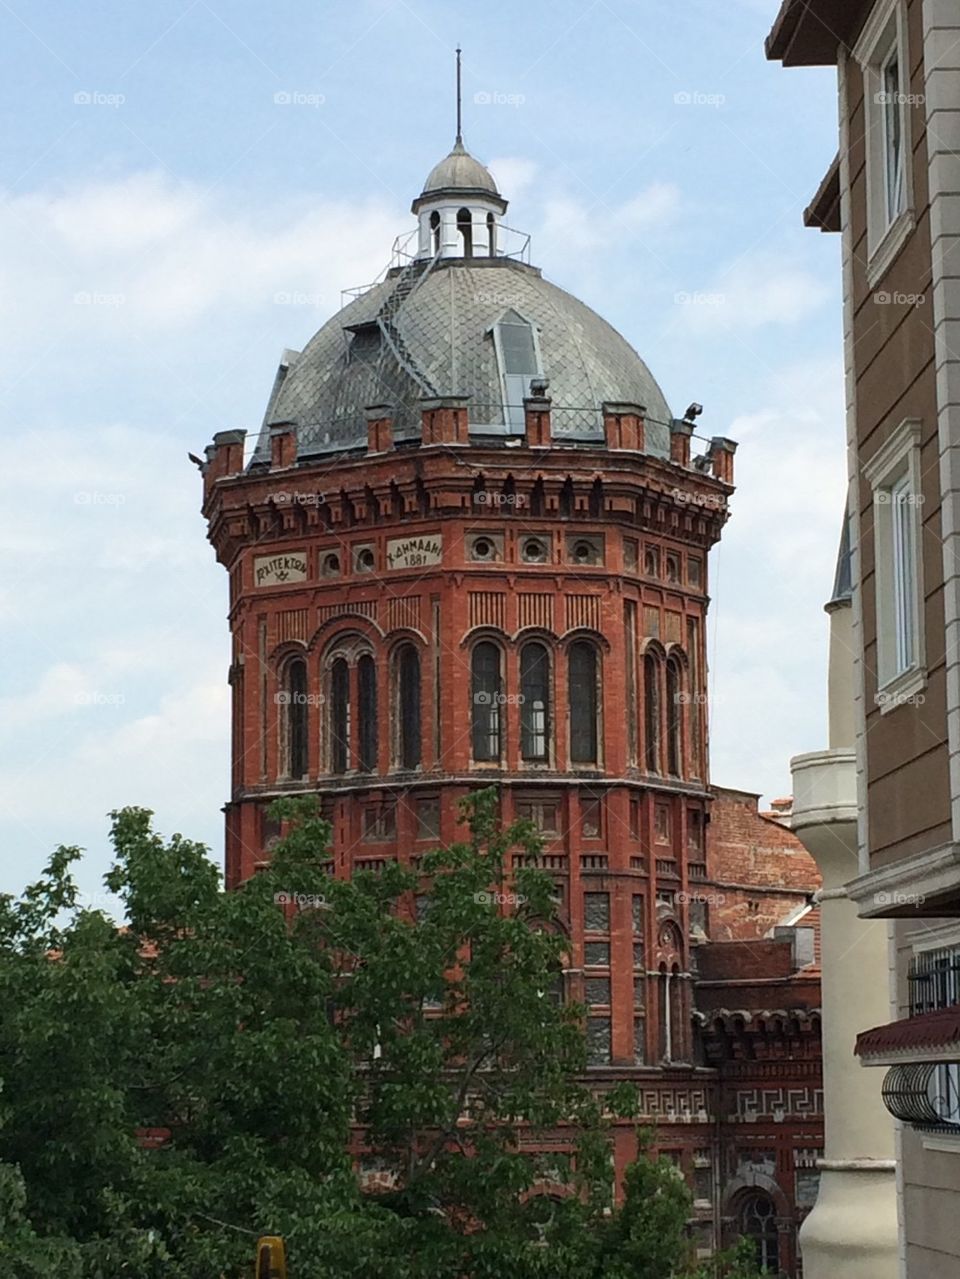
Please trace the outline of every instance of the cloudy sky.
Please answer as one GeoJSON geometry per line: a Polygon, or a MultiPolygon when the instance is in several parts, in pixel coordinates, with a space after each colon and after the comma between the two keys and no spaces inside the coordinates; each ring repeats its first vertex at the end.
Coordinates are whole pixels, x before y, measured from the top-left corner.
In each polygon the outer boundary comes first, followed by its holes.
{"type": "Polygon", "coordinates": [[[774,796],[789,792],[789,756],[825,745],[825,614],[842,509],[844,470],[838,239],[802,229],[801,213],[836,150],[835,87],[828,71],[782,71],[761,54],[779,0],[526,0],[453,5],[442,0],[160,0],[134,5],[112,0],[5,0],[0,6],[0,99],[5,147],[0,159],[0,380],[4,444],[0,478],[2,684],[0,688],[0,891],[20,890],[58,842],[85,846],[80,885],[93,895],[107,861],[108,810],[134,802],[155,809],[159,829],[203,839],[219,861],[228,774],[226,577],[205,540],[198,473],[188,461],[219,429],[258,427],[282,347],[299,349],[339,304],[340,290],[375,279],[397,234],[412,225],[408,204],[453,139],[453,47],[464,44],[465,141],[491,167],[511,205],[508,222],[533,234],[533,262],[616,325],[647,359],[675,413],[699,399],[702,431],[739,440],[733,517],[713,563],[710,639],[713,780],[774,796]]]}

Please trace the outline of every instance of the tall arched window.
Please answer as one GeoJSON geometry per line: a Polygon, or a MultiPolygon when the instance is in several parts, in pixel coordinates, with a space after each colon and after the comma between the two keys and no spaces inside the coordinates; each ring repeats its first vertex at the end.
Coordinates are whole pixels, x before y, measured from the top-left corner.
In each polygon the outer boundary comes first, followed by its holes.
{"type": "Polygon", "coordinates": [[[364,654],[359,659],[357,666],[359,717],[359,756],[358,765],[361,771],[375,771],[377,764],[378,725],[377,720],[377,679],[375,659],[369,654],[364,654]]]}
{"type": "Polygon", "coordinates": [[[457,212],[457,227],[462,239],[462,255],[466,258],[472,257],[472,216],[470,210],[464,207],[457,212]]]}
{"type": "Polygon", "coordinates": [[[421,763],[421,677],[419,656],[412,644],[405,644],[399,651],[396,658],[396,762],[402,769],[416,769],[421,763]]]}
{"type": "Polygon", "coordinates": [[[597,655],[593,645],[585,641],[577,641],[570,647],[568,662],[569,670],[568,689],[570,712],[570,758],[572,763],[585,763],[592,764],[598,762],[598,723],[597,655]]]}
{"type": "Polygon", "coordinates": [[[486,217],[486,221],[488,241],[488,252],[491,257],[495,256],[496,252],[496,225],[494,217],[492,213],[488,213],[486,217]]]}
{"type": "Polygon", "coordinates": [[[679,661],[674,657],[669,657],[666,664],[667,725],[667,772],[673,776],[680,776],[682,771],[682,752],[683,694],[682,673],[679,661]]]}
{"type": "Polygon", "coordinates": [[[288,662],[285,673],[284,720],[284,734],[285,774],[292,779],[299,780],[308,774],[308,733],[307,714],[308,708],[306,663],[300,658],[294,658],[288,662]]]}
{"type": "Polygon", "coordinates": [[[648,652],[644,657],[644,731],[645,735],[644,752],[646,772],[655,774],[660,772],[660,664],[655,655],[648,652]]]}
{"type": "Polygon", "coordinates": [[[528,643],[522,649],[520,659],[520,701],[521,755],[524,760],[535,761],[547,760],[549,756],[550,712],[549,681],[549,657],[546,647],[540,643],[528,643]]]}
{"type": "Polygon", "coordinates": [[[479,761],[499,761],[501,754],[501,715],[502,699],[501,657],[499,648],[491,642],[481,642],[473,650],[471,662],[471,710],[473,759],[479,761]]]}
{"type": "Polygon", "coordinates": [[[743,1234],[754,1241],[758,1266],[766,1273],[776,1275],[780,1272],[779,1234],[777,1226],[775,1207],[770,1197],[761,1191],[755,1191],[744,1202],[741,1214],[741,1229],[743,1234]]]}
{"type": "Polygon", "coordinates": [[[349,700],[349,670],[347,662],[344,658],[338,658],[333,662],[330,675],[330,771],[337,774],[345,773],[349,766],[350,711],[349,700]]]}
{"type": "Polygon", "coordinates": [[[433,211],[430,216],[430,222],[432,246],[434,255],[439,252],[440,244],[440,235],[441,221],[439,212],[433,211]]]}

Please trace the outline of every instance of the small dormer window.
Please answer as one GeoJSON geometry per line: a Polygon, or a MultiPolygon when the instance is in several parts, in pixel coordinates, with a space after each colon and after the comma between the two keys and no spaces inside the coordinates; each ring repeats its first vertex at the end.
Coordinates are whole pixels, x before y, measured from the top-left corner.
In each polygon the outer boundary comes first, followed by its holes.
{"type": "Polygon", "coordinates": [[[524,399],[529,396],[531,379],[543,376],[536,334],[533,326],[515,311],[509,310],[494,327],[494,333],[503,390],[505,423],[522,431],[524,426],[524,399]]]}

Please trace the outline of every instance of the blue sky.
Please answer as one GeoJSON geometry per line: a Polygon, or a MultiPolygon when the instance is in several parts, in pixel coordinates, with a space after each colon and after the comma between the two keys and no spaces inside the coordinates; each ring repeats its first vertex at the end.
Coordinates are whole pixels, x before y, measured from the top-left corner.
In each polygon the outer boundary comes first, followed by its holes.
{"type": "Polygon", "coordinates": [[[803,229],[800,216],[836,149],[835,87],[828,71],[785,71],[764,61],[762,45],[778,1],[537,0],[461,5],[422,0],[255,4],[247,0],[159,0],[143,5],[9,2],[0,6],[0,383],[4,444],[0,481],[0,636],[5,656],[0,687],[0,891],[18,891],[60,841],[87,847],[80,885],[93,895],[109,859],[107,810],[134,802],[156,810],[159,829],[205,840],[219,861],[228,772],[226,577],[205,540],[198,474],[186,459],[221,429],[258,427],[282,348],[301,346],[339,304],[340,289],[372,281],[387,261],[393,237],[413,225],[408,204],[453,139],[453,47],[463,43],[465,142],[492,169],[511,205],[506,221],[533,234],[533,262],[608,318],[642,352],[676,413],[699,399],[702,431],[740,440],[733,514],[713,564],[710,638],[713,780],[770,795],[789,793],[789,756],[825,745],[826,616],[844,492],[839,239],[803,229]]]}

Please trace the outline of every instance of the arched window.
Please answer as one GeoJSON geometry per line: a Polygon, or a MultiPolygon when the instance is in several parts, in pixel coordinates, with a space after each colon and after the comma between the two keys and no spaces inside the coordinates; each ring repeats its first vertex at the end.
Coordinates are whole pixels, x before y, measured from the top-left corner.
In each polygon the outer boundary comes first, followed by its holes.
{"type": "Polygon", "coordinates": [[[472,216],[470,210],[464,207],[457,212],[457,227],[462,239],[462,256],[466,258],[472,257],[472,216]]]}
{"type": "Polygon", "coordinates": [[[682,673],[679,661],[674,657],[669,657],[666,666],[667,720],[667,772],[673,776],[680,776],[682,771],[682,750],[683,696],[682,673]]]}
{"type": "Polygon", "coordinates": [[[421,763],[421,677],[419,656],[412,644],[405,644],[398,653],[396,659],[396,711],[397,717],[396,740],[396,761],[402,769],[416,769],[421,763]]]}
{"type": "Polygon", "coordinates": [[[441,221],[439,211],[433,211],[430,216],[430,222],[432,245],[434,256],[439,252],[440,244],[440,233],[441,221]]]}
{"type": "Polygon", "coordinates": [[[758,1266],[766,1273],[777,1275],[780,1269],[779,1234],[777,1227],[775,1207],[770,1197],[762,1192],[756,1191],[745,1200],[741,1213],[741,1232],[754,1241],[758,1266]]]}
{"type": "Polygon", "coordinates": [[[577,641],[570,647],[568,660],[569,670],[568,688],[570,712],[570,758],[572,763],[584,763],[593,764],[598,762],[598,701],[596,649],[587,641],[577,641]]]}
{"type": "Polygon", "coordinates": [[[479,761],[499,761],[501,753],[501,710],[503,697],[502,690],[500,649],[492,642],[482,642],[473,649],[471,664],[471,706],[473,759],[479,761]]]}
{"type": "Polygon", "coordinates": [[[659,662],[654,654],[648,652],[644,657],[644,726],[645,736],[644,751],[646,772],[655,774],[660,772],[660,675],[659,662]]]}
{"type": "Polygon", "coordinates": [[[549,658],[546,647],[539,643],[528,643],[522,649],[520,659],[520,701],[521,755],[524,760],[537,761],[547,760],[549,756],[548,744],[550,731],[549,658]]]}
{"type": "Polygon", "coordinates": [[[491,257],[495,256],[496,252],[496,225],[494,217],[492,213],[488,213],[486,217],[486,221],[488,241],[488,252],[491,257]]]}
{"type": "Polygon", "coordinates": [[[294,658],[288,662],[285,673],[284,720],[284,732],[285,774],[292,779],[299,780],[308,774],[308,734],[307,715],[308,707],[306,663],[300,658],[294,658]]]}
{"type": "Polygon", "coordinates": [[[347,662],[344,658],[338,658],[333,663],[330,674],[330,771],[337,774],[345,773],[349,766],[350,711],[349,698],[349,670],[347,662]]]}
{"type": "Polygon", "coordinates": [[[364,654],[359,659],[357,666],[359,712],[359,769],[363,771],[375,771],[377,764],[378,727],[377,718],[377,679],[375,659],[369,654],[364,654]]]}

